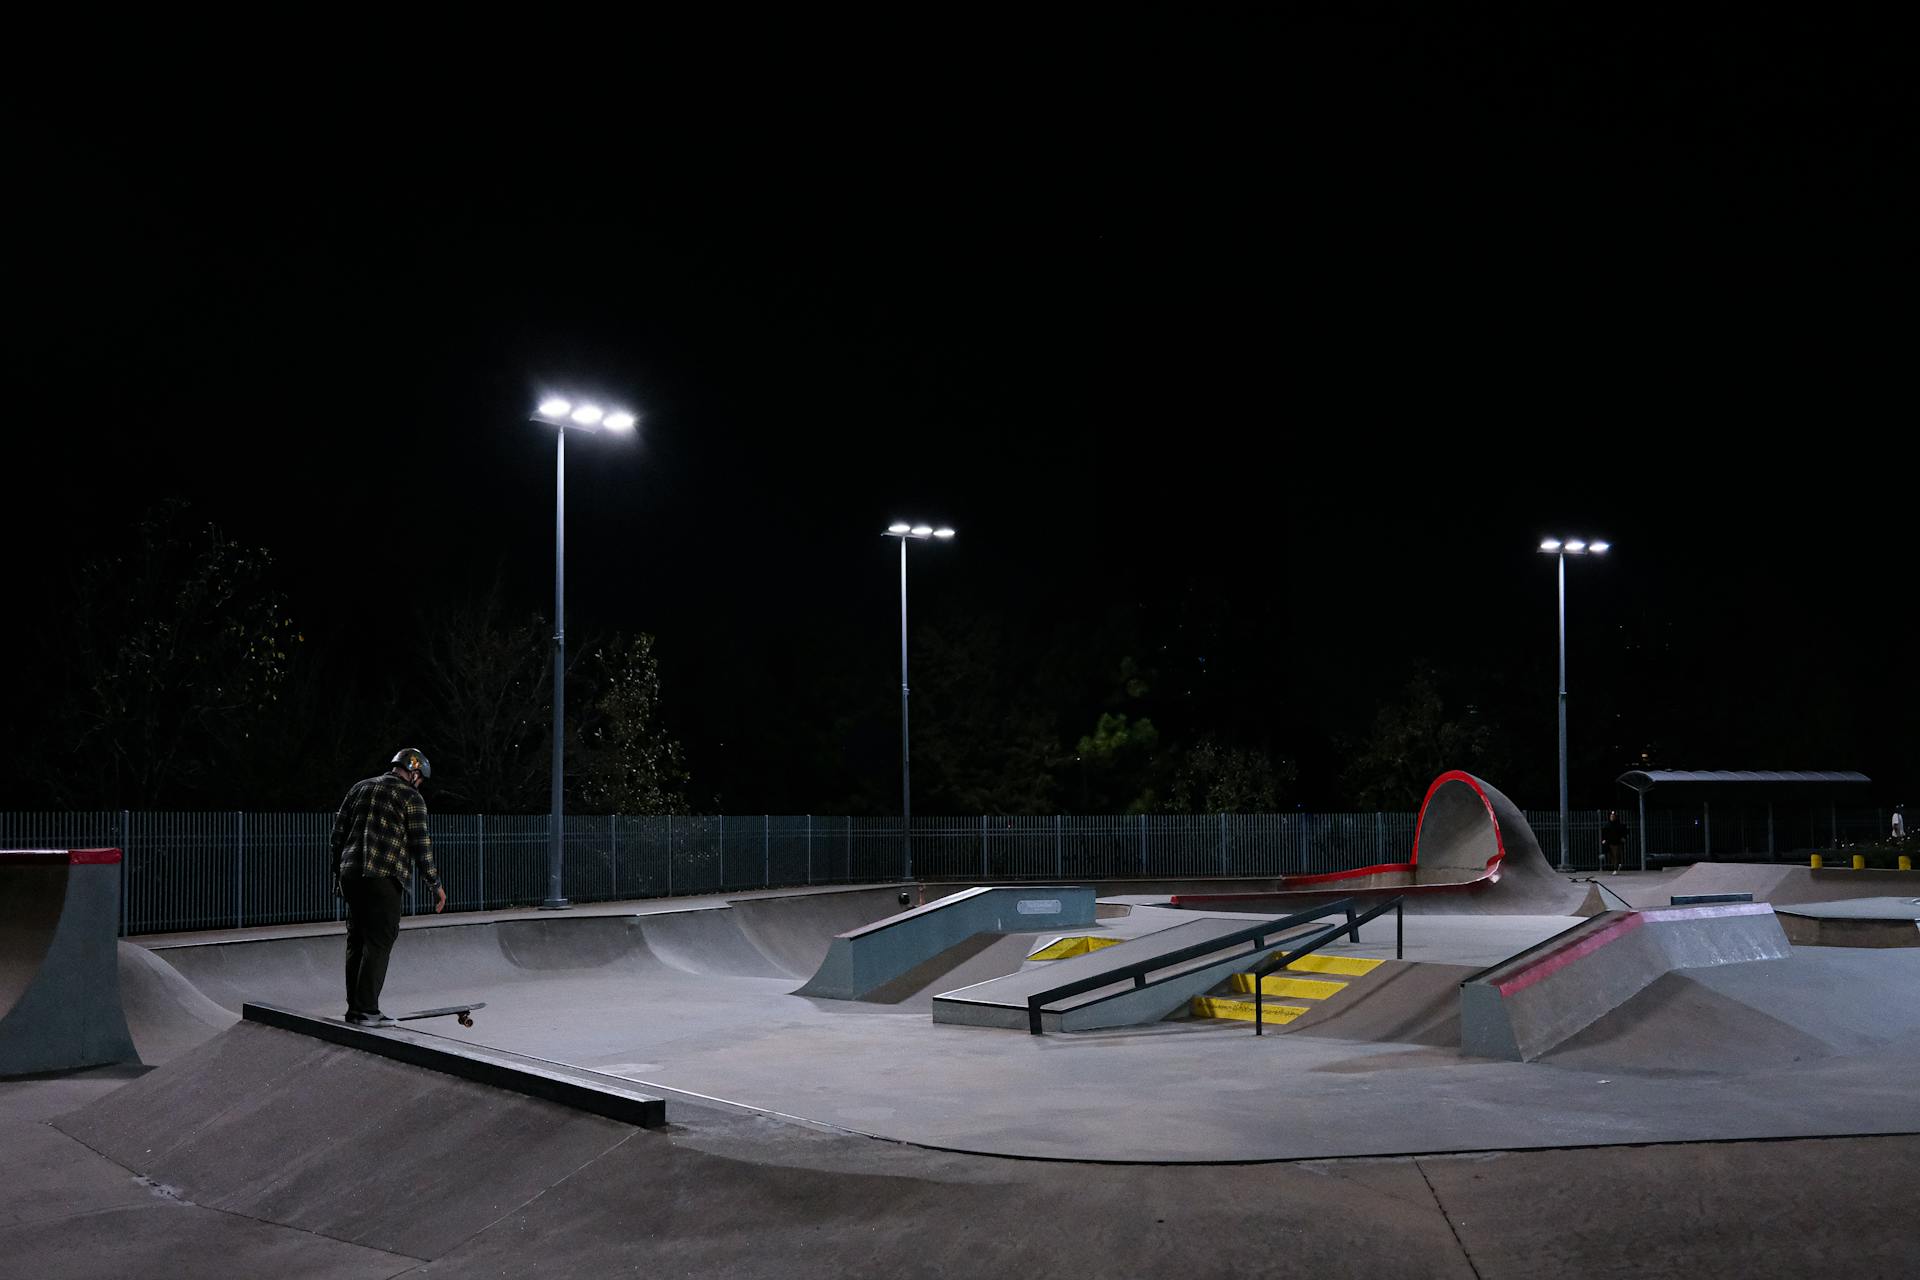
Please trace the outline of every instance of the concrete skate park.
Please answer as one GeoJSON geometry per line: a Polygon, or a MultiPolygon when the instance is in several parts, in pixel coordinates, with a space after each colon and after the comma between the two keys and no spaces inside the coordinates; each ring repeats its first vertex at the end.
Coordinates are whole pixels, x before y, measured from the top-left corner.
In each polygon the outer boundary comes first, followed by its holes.
{"type": "Polygon", "coordinates": [[[1433,784],[1406,860],[1328,876],[1154,884],[887,884],[413,918],[401,934],[383,1002],[391,1012],[484,1001],[470,1028],[447,1018],[370,1031],[340,1022],[341,928],[324,924],[116,940],[97,920],[112,863],[59,851],[14,855],[0,993],[0,1119],[15,1196],[0,1214],[0,1252],[26,1275],[603,1275],[663,1267],[689,1275],[982,1275],[1063,1264],[1125,1274],[1801,1274],[1842,1260],[1858,1275],[1910,1274],[1920,1257],[1904,1176],[1920,1146],[1920,929],[1912,874],[1721,863],[1606,877],[1555,872],[1520,812],[1486,781],[1456,772],[1433,784]]]}

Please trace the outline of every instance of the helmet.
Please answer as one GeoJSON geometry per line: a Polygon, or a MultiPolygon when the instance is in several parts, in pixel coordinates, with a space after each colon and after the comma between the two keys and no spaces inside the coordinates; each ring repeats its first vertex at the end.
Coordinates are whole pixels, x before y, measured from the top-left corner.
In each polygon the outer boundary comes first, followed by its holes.
{"type": "Polygon", "coordinates": [[[424,779],[431,779],[431,769],[428,760],[417,748],[403,748],[393,756],[391,765],[409,770],[418,770],[424,779]]]}

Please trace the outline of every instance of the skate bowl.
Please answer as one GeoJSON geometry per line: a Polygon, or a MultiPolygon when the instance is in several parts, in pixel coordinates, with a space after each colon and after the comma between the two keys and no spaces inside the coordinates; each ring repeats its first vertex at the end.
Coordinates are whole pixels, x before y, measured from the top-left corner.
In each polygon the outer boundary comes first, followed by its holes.
{"type": "Polygon", "coordinates": [[[139,1061],[121,1006],[117,931],[121,851],[117,849],[0,851],[0,1077],[139,1061]]]}
{"type": "Polygon", "coordinates": [[[1205,910],[1264,911],[1323,897],[1407,895],[1407,910],[1560,914],[1574,914],[1584,896],[1580,889],[1550,867],[1524,814],[1501,791],[1474,775],[1456,770],[1443,773],[1429,786],[1419,812],[1412,849],[1406,860],[1323,874],[1281,877],[1277,890],[1218,894],[1175,894],[1169,899],[1173,906],[1205,910]]]}

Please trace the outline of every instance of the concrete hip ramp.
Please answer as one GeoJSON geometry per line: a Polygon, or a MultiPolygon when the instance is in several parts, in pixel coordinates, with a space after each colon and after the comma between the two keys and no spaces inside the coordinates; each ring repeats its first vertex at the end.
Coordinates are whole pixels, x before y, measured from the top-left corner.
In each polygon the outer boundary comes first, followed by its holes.
{"type": "Polygon", "coordinates": [[[0,851],[0,1077],[139,1061],[121,1006],[117,936],[121,851],[117,849],[0,851]]]}
{"type": "Polygon", "coordinates": [[[1789,957],[1792,950],[1771,907],[1756,902],[1605,913],[1464,982],[1460,990],[1461,1049],[1469,1055],[1532,1062],[1621,1006],[1671,972],[1789,957]]]}

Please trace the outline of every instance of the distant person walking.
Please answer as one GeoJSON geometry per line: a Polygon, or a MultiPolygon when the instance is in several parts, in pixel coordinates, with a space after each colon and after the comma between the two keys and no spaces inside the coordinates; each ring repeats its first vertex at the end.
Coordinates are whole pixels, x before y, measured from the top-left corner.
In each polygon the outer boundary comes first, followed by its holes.
{"type": "Polygon", "coordinates": [[[1904,840],[1906,835],[1906,825],[1904,819],[1904,805],[1899,805],[1894,808],[1891,821],[1891,839],[1896,842],[1904,840]]]}
{"type": "Polygon", "coordinates": [[[330,839],[336,888],[348,908],[345,975],[348,1023],[366,1026],[391,1026],[396,1022],[379,1009],[391,951],[398,935],[404,888],[416,867],[436,893],[435,913],[443,911],[448,900],[433,860],[427,826],[428,812],[419,788],[430,776],[430,764],[419,750],[405,747],[394,755],[389,772],[353,784],[339,809],[330,839]]]}
{"type": "Polygon", "coordinates": [[[1602,845],[1603,861],[1609,868],[1611,874],[1618,874],[1625,864],[1629,835],[1628,828],[1620,818],[1618,812],[1609,810],[1602,832],[1602,845]]]}

